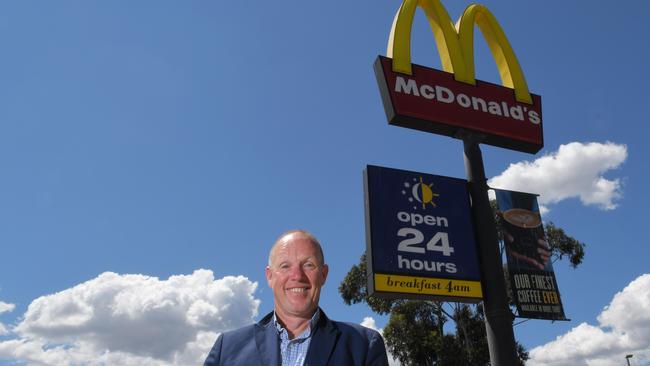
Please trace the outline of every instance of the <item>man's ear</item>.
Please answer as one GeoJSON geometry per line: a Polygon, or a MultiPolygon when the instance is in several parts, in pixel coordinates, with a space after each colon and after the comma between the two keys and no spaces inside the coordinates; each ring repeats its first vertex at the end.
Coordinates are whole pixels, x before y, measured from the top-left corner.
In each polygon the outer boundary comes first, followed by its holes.
{"type": "Polygon", "coordinates": [[[329,270],[329,268],[327,264],[323,264],[322,269],[321,267],[322,281],[322,285],[324,285],[326,281],[329,270]]]}
{"type": "Polygon", "coordinates": [[[265,273],[268,285],[270,286],[268,287],[272,287],[271,283],[272,275],[272,271],[270,267],[268,265],[265,269],[265,273]]]}

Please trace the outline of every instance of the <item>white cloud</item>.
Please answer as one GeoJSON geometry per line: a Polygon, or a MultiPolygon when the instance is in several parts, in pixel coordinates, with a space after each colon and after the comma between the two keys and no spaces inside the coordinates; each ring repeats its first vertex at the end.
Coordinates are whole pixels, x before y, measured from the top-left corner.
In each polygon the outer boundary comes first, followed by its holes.
{"type": "Polygon", "coordinates": [[[615,295],[611,302],[598,317],[599,326],[595,326],[583,323],[551,342],[535,348],[530,351],[530,359],[527,365],[537,366],[616,366],[624,364],[624,356],[632,353],[636,364],[640,365],[650,361],[650,294],[650,274],[644,274],[633,281],[624,289],[615,295]]]}
{"type": "MultiPolygon", "coordinates": [[[[14,310],[15,306],[14,304],[6,303],[2,301],[0,301],[0,314],[7,312],[10,312],[14,310]]],[[[0,336],[5,335],[9,332],[8,331],[5,325],[1,322],[0,323],[0,336]]]]}
{"type": "Polygon", "coordinates": [[[14,304],[6,303],[2,301],[0,301],[0,314],[4,313],[5,312],[10,312],[14,310],[15,306],[14,304]]]}
{"type": "Polygon", "coordinates": [[[201,364],[219,332],[252,323],[260,302],[252,296],[258,285],[241,276],[229,276],[215,280],[211,270],[198,270],[190,275],[171,276],[167,280],[141,275],[122,275],[106,272],[93,279],[57,293],[41,297],[33,301],[19,323],[11,330],[14,335],[13,339],[0,342],[0,357],[33,365],[177,365],[201,364]]]}
{"type": "Polygon", "coordinates": [[[376,321],[371,317],[365,317],[362,322],[361,325],[368,328],[378,331],[378,329],[376,325],[376,321]]]}
{"type": "Polygon", "coordinates": [[[540,194],[539,200],[541,213],[547,211],[546,205],[555,203],[570,198],[578,197],[584,205],[594,205],[602,209],[608,210],[615,209],[617,205],[616,201],[622,197],[622,184],[619,178],[608,180],[602,175],[607,171],[618,168],[627,158],[627,146],[610,142],[602,143],[587,143],[573,142],[559,147],[558,151],[543,156],[531,162],[525,161],[512,164],[501,174],[489,180],[488,184],[492,187],[540,194]]]}

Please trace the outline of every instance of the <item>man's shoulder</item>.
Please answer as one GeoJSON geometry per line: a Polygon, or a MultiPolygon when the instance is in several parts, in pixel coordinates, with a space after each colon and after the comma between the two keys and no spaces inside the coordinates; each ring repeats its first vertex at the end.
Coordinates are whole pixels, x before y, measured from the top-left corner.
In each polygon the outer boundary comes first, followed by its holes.
{"type": "Polygon", "coordinates": [[[265,340],[268,341],[269,328],[262,322],[248,325],[221,333],[215,342],[205,361],[204,366],[233,365],[268,364],[268,362],[263,362],[264,355],[260,355],[260,351],[259,347],[264,345],[265,340]]]}
{"type": "Polygon", "coordinates": [[[256,323],[249,324],[238,328],[223,332],[222,335],[223,339],[231,340],[246,339],[252,340],[254,336],[256,329],[262,329],[270,325],[268,315],[263,318],[263,319],[256,323]]]}
{"type": "Polygon", "coordinates": [[[256,323],[252,324],[251,324],[238,328],[223,332],[222,337],[226,339],[236,339],[244,337],[250,337],[252,333],[254,333],[255,328],[257,324],[256,323]]]}
{"type": "Polygon", "coordinates": [[[370,328],[355,323],[331,320],[335,327],[344,333],[355,333],[361,335],[365,337],[372,337],[379,336],[379,332],[370,328]]]}
{"type": "Polygon", "coordinates": [[[328,344],[328,338],[331,345],[335,345],[329,359],[329,364],[344,365],[379,365],[384,366],[388,364],[385,347],[382,336],[375,330],[363,326],[359,324],[349,322],[337,321],[326,319],[325,323],[320,323],[323,327],[323,332],[315,336],[314,341],[318,337],[321,344],[328,344]]]}
{"type": "MultiPolygon", "coordinates": [[[[349,337],[371,341],[381,336],[377,331],[355,323],[349,322],[340,321],[332,320],[324,316],[324,321],[343,335],[344,337],[349,338],[349,337]]],[[[326,324],[325,327],[329,327],[326,324]]]]}

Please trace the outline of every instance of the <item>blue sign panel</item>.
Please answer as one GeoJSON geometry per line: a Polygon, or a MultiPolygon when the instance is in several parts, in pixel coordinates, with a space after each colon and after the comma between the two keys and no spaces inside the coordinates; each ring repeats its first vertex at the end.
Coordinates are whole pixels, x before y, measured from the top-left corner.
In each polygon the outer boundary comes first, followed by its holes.
{"type": "Polygon", "coordinates": [[[365,173],[366,215],[368,244],[367,253],[370,292],[380,296],[476,302],[482,298],[479,269],[466,180],[374,166],[367,166],[365,173]]]}

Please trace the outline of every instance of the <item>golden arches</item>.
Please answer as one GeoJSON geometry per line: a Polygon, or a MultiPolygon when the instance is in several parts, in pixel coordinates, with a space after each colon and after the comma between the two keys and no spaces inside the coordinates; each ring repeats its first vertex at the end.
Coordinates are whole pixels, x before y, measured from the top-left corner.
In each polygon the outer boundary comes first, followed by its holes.
{"type": "Polygon", "coordinates": [[[417,7],[423,8],[434,36],[444,71],[454,73],[455,80],[475,85],[474,48],[474,24],[479,27],[489,47],[497,65],[502,81],[502,85],[510,88],[514,88],[516,99],[521,102],[532,104],[532,99],[524,76],[516,56],[505,34],[494,16],[485,6],[476,4],[468,6],[455,26],[446,10],[439,0],[404,0],[394,19],[388,43],[387,56],[393,59],[393,71],[407,74],[411,74],[411,63],[410,40],[413,18],[417,7]]]}

